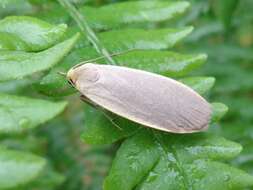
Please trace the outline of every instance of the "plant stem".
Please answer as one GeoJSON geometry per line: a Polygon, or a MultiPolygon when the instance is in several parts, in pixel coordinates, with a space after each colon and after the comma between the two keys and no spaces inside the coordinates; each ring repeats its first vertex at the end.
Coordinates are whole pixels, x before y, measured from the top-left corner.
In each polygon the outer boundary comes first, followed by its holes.
{"type": "Polygon", "coordinates": [[[115,61],[113,60],[108,52],[99,40],[95,33],[90,27],[84,15],[80,14],[78,10],[67,0],[58,0],[58,1],[69,13],[76,22],[78,25],[81,31],[88,39],[92,44],[96,50],[99,54],[104,56],[108,64],[116,65],[115,61]]]}

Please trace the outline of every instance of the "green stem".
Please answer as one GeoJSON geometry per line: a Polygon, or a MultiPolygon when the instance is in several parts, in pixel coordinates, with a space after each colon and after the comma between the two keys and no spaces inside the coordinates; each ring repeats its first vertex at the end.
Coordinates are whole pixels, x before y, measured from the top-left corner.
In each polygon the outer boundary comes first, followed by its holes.
{"type": "Polygon", "coordinates": [[[108,52],[103,46],[99,40],[95,33],[90,27],[87,21],[84,16],[85,15],[80,14],[76,8],[67,0],[58,0],[61,5],[65,8],[76,22],[78,25],[81,31],[88,39],[92,44],[96,50],[99,54],[104,56],[108,64],[116,65],[116,64],[108,52]]]}

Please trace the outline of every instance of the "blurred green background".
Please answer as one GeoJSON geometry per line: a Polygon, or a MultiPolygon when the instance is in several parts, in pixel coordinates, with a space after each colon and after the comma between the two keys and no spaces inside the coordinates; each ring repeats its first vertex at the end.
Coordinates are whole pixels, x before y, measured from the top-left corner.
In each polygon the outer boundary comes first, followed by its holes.
{"type": "Polygon", "coordinates": [[[222,124],[212,129],[218,134],[220,134],[228,139],[241,143],[243,146],[243,152],[233,163],[251,173],[253,172],[253,130],[252,126],[253,118],[253,64],[253,15],[252,11],[253,5],[253,1],[249,0],[230,0],[218,1],[213,0],[205,1],[192,1],[192,8],[185,19],[181,19],[183,24],[190,23],[194,25],[196,29],[187,40],[187,45],[182,48],[186,51],[200,51],[208,53],[208,62],[199,73],[216,77],[216,84],[210,95],[211,99],[223,102],[229,107],[229,111],[224,119],[220,123],[222,124]]]}

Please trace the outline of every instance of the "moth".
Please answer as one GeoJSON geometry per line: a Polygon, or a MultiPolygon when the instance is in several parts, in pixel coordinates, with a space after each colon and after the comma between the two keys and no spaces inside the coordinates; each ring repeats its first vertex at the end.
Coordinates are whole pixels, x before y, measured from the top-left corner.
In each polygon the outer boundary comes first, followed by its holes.
{"type": "Polygon", "coordinates": [[[140,124],[144,126],[168,132],[177,133],[190,133],[202,131],[207,129],[211,115],[211,106],[207,101],[196,92],[189,87],[173,79],[146,71],[129,68],[121,66],[108,65],[104,65],[93,63],[86,63],[74,67],[68,71],[67,76],[68,81],[81,93],[84,100],[94,105],[100,106],[104,109],[122,117],[140,124]]]}

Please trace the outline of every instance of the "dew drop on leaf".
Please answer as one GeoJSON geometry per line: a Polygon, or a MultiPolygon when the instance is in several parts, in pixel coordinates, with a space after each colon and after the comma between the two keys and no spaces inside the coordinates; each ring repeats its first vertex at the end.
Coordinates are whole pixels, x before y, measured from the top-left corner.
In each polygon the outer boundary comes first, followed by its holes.
{"type": "Polygon", "coordinates": [[[154,172],[150,172],[150,173],[147,179],[147,182],[153,182],[155,179],[156,181],[156,179],[158,176],[158,174],[154,172]]]}
{"type": "Polygon", "coordinates": [[[20,122],[18,123],[21,128],[24,128],[29,127],[30,122],[28,118],[24,117],[18,121],[20,122]]]}
{"type": "Polygon", "coordinates": [[[226,174],[224,177],[224,181],[228,182],[231,178],[229,174],[226,174]]]}
{"type": "Polygon", "coordinates": [[[168,161],[175,162],[176,162],[176,160],[173,154],[172,153],[168,153],[167,155],[168,161]]]}

